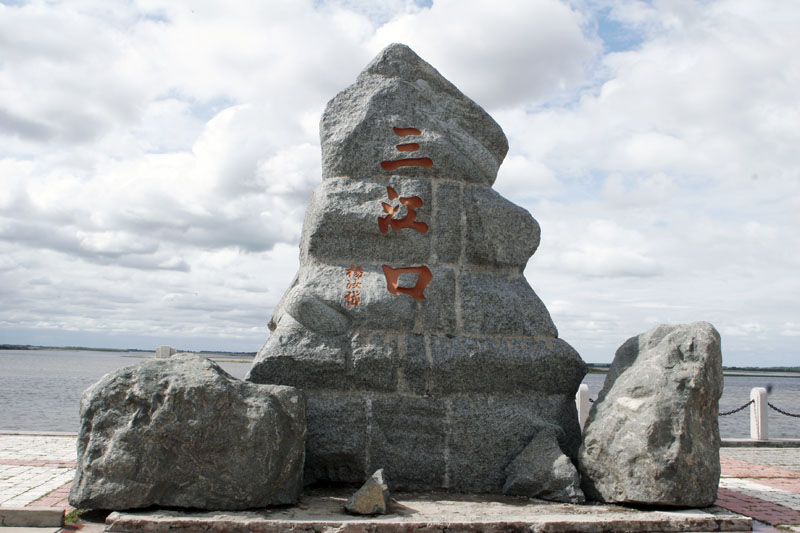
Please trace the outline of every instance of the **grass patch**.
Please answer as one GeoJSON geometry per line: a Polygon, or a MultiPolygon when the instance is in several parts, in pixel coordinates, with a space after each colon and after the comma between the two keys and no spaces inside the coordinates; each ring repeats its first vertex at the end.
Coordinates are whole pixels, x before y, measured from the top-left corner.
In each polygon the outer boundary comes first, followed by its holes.
{"type": "Polygon", "coordinates": [[[74,509],[65,515],[65,524],[68,525],[80,522],[103,523],[110,512],[111,511],[105,510],[79,509],[74,509]]]}
{"type": "Polygon", "coordinates": [[[82,514],[88,511],[87,509],[73,509],[65,515],[65,524],[70,525],[68,524],[73,524],[77,522],[82,514]]]}

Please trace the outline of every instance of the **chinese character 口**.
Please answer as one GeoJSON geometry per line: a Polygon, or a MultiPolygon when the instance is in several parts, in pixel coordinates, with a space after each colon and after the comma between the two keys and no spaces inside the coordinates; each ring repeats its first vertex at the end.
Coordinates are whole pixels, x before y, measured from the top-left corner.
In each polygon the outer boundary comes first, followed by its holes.
{"type": "Polygon", "coordinates": [[[427,286],[433,278],[432,273],[429,268],[425,266],[415,267],[393,268],[387,265],[382,266],[387,282],[387,289],[392,294],[407,294],[418,300],[425,300],[424,291],[427,286]],[[417,274],[418,278],[414,286],[409,288],[399,286],[399,276],[402,274],[417,274]]]}

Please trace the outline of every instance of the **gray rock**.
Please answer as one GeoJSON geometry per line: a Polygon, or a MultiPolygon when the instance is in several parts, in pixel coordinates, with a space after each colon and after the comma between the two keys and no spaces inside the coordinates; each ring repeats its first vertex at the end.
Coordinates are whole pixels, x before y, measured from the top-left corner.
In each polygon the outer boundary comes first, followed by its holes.
{"type": "Polygon", "coordinates": [[[562,430],[577,422],[576,414],[567,403],[571,399],[574,407],[574,395],[555,395],[532,391],[525,395],[470,394],[454,397],[449,403],[447,429],[449,434],[447,459],[448,465],[448,483],[452,490],[460,492],[502,492],[507,475],[505,469],[522,450],[528,445],[543,426],[559,426],[558,439],[559,447],[569,456],[576,457],[581,435],[562,430]]]}
{"type": "Polygon", "coordinates": [[[305,483],[309,484],[321,480],[333,480],[346,483],[361,483],[369,474],[363,453],[369,448],[373,416],[371,410],[371,405],[362,395],[327,391],[315,391],[308,394],[307,415],[307,450],[305,472],[305,483]]]}
{"type": "Polygon", "coordinates": [[[328,336],[304,329],[290,318],[285,318],[282,326],[272,334],[259,353],[247,379],[255,381],[316,390],[356,390],[441,395],[467,393],[518,393],[533,391],[570,395],[585,374],[585,366],[579,355],[569,344],[558,338],[523,336],[514,337],[402,334],[364,329],[349,336],[328,336]]]}
{"type": "MultiPolygon", "coordinates": [[[[429,179],[388,176],[377,178],[370,176],[357,180],[346,177],[325,180],[315,191],[305,217],[301,246],[301,261],[313,260],[333,263],[342,262],[346,268],[355,257],[363,263],[379,264],[396,262],[423,263],[430,260],[432,227],[425,234],[408,228],[397,230],[390,227],[385,234],[380,231],[378,219],[387,215],[382,206],[383,202],[400,208],[392,218],[400,220],[408,214],[408,208],[398,201],[390,200],[387,187],[393,187],[399,198],[414,197],[431,199],[431,183],[429,179]]],[[[431,215],[432,201],[424,202],[416,210],[416,220],[431,225],[431,215]]]]}
{"type": "Polygon", "coordinates": [[[571,503],[580,503],[586,500],[580,488],[580,477],[573,463],[561,450],[557,441],[557,432],[551,428],[544,428],[534,438],[506,469],[507,477],[502,491],[507,494],[522,496],[537,497],[547,500],[571,503]]]}
{"type": "Polygon", "coordinates": [[[466,332],[473,333],[537,336],[558,337],[558,332],[545,306],[521,274],[502,276],[489,272],[467,272],[461,276],[461,302],[463,326],[466,332]]]}
{"type": "Polygon", "coordinates": [[[588,498],[602,501],[697,507],[712,505],[716,499],[720,472],[719,454],[718,403],[723,388],[720,336],[711,324],[698,322],[684,325],[661,325],[627,341],[618,349],[603,388],[590,412],[581,449],[579,466],[583,477],[583,488],[588,498]]]}
{"type": "Polygon", "coordinates": [[[204,509],[242,509],[297,502],[302,485],[305,437],[305,403],[301,392],[289,387],[251,384],[231,377],[213,362],[196,356],[179,355],[166,360],[152,360],[108,374],[84,393],[81,402],[81,424],[78,440],[78,463],[68,502],[76,508],[123,509],[162,506],[204,509]]]}
{"type": "Polygon", "coordinates": [[[480,265],[515,267],[521,273],[529,257],[535,253],[540,241],[540,227],[534,218],[523,208],[512,203],[490,188],[473,186],[466,187],[463,203],[463,211],[466,215],[466,233],[465,254],[468,262],[480,265]]]}
{"type": "Polygon", "coordinates": [[[465,231],[462,218],[463,210],[463,195],[464,185],[457,182],[435,180],[432,193],[436,206],[433,216],[433,221],[431,233],[432,237],[432,259],[441,264],[456,266],[459,262],[461,257],[462,241],[465,231]]]}
{"type": "Polygon", "coordinates": [[[512,338],[431,336],[429,340],[431,359],[426,390],[431,393],[452,394],[469,392],[490,393],[501,391],[508,393],[522,393],[528,391],[538,391],[559,394],[572,394],[573,383],[585,375],[584,363],[572,347],[561,339],[548,338],[538,339],[530,337],[512,338]]]}
{"type": "Polygon", "coordinates": [[[573,348],[561,339],[548,311],[521,273],[540,242],[540,227],[530,214],[490,189],[509,145],[495,120],[404,45],[391,45],[370,63],[353,84],[330,101],[321,120],[323,182],[315,192],[305,216],[298,274],[270,319],[271,334],[257,355],[247,380],[304,388],[308,401],[308,433],[305,481],[360,482],[378,467],[386,467],[399,488],[499,492],[505,484],[505,467],[528,445],[543,424],[559,427],[559,447],[574,459],[581,439],[573,398],[587,368],[573,348]]]}
{"type": "Polygon", "coordinates": [[[488,114],[406,46],[395,44],[384,49],[364,70],[353,85],[343,91],[329,102],[322,118],[321,131],[323,178],[346,176],[361,179],[380,174],[388,175],[436,177],[490,185],[495,181],[499,166],[508,150],[507,140],[500,127],[488,114]],[[379,163],[403,158],[394,146],[401,143],[419,143],[420,149],[412,154],[416,158],[429,158],[434,164],[430,167],[404,167],[389,171],[383,169],[379,163]],[[400,137],[394,132],[394,127],[419,129],[419,134],[400,137]]]}
{"type": "MultiPolygon", "coordinates": [[[[506,481],[505,469],[545,426],[565,427],[577,423],[574,410],[574,397],[533,392],[513,395],[475,394],[415,396],[383,393],[328,391],[311,391],[309,395],[307,413],[308,428],[306,468],[306,483],[322,480],[353,483],[361,481],[377,468],[399,473],[391,477],[397,490],[419,490],[434,487],[457,492],[500,493],[506,481]]],[[[558,445],[567,456],[576,457],[580,436],[559,432],[558,445]]]]}
{"type": "Polygon", "coordinates": [[[285,300],[285,311],[309,330],[332,334],[340,334],[346,332],[350,325],[349,317],[327,304],[302,287],[296,287],[287,296],[285,300]]]}
{"type": "Polygon", "coordinates": [[[364,484],[345,504],[345,509],[352,514],[365,515],[386,514],[390,499],[390,493],[388,485],[384,475],[383,469],[378,469],[364,484]]]}
{"type": "Polygon", "coordinates": [[[250,370],[247,377],[250,382],[293,386],[300,388],[336,388],[346,379],[350,350],[348,337],[343,335],[338,336],[322,334],[305,328],[288,314],[283,314],[279,326],[270,336],[255,358],[257,362],[250,370]]]}

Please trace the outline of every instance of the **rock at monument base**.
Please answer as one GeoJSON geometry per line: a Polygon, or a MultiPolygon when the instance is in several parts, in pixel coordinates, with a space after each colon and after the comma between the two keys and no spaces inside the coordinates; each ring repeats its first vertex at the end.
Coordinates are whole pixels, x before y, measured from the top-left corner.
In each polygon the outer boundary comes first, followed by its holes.
{"type": "Polygon", "coordinates": [[[718,413],[718,402],[723,389],[720,337],[712,325],[704,322],[682,325],[660,325],[625,342],[617,351],[603,388],[589,414],[579,455],[579,465],[586,497],[601,501],[695,507],[709,506],[715,502],[720,475],[718,413]]]}
{"type": "Polygon", "coordinates": [[[233,378],[212,361],[192,355],[179,355],[165,360],[152,360],[108,374],[84,393],[81,402],[81,426],[78,438],[78,458],[75,479],[70,490],[69,503],[76,508],[103,509],[127,509],[158,506],[219,510],[245,509],[297,502],[302,485],[305,441],[305,400],[299,390],[290,387],[252,384],[233,378]]]}
{"type": "MultiPolygon", "coordinates": [[[[321,480],[358,484],[378,468],[399,473],[391,478],[395,490],[423,490],[433,488],[470,493],[501,493],[506,477],[505,468],[530,442],[543,426],[577,424],[573,397],[531,393],[524,395],[505,395],[469,394],[421,397],[395,394],[345,393],[334,391],[312,391],[308,396],[307,418],[308,423],[306,467],[306,484],[321,480]]],[[[559,445],[567,455],[576,456],[580,441],[573,434],[559,433],[559,445]]]]}
{"type": "Polygon", "coordinates": [[[349,512],[354,514],[363,515],[386,514],[390,499],[390,493],[387,480],[385,478],[383,469],[378,469],[364,484],[345,504],[345,509],[349,512]]]}
{"type": "Polygon", "coordinates": [[[502,491],[506,494],[521,496],[537,497],[545,500],[572,503],[581,503],[586,500],[580,486],[580,477],[571,460],[563,454],[558,444],[555,431],[551,428],[545,428],[538,433],[531,442],[514,460],[506,469],[507,477],[502,491]]]}

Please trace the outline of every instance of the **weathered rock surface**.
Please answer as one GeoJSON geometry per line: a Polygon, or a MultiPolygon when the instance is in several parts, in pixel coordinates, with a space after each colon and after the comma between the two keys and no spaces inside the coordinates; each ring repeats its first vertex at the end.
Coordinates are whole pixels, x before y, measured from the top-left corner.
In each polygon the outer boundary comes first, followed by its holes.
{"type": "Polygon", "coordinates": [[[178,355],[166,360],[152,360],[108,374],[84,393],[81,402],[81,426],[78,438],[78,459],[75,479],[70,490],[69,503],[76,508],[125,509],[160,506],[206,509],[242,509],[297,502],[302,485],[305,438],[305,401],[299,390],[290,387],[252,384],[233,378],[213,362],[193,355],[178,355]]]}
{"type": "Polygon", "coordinates": [[[390,493],[388,485],[384,475],[383,469],[378,469],[364,484],[345,504],[345,509],[349,512],[355,514],[363,515],[386,514],[390,499],[390,493]]]}
{"type": "Polygon", "coordinates": [[[506,494],[521,496],[537,497],[546,500],[570,503],[580,503],[586,501],[580,486],[580,478],[578,472],[570,459],[563,454],[558,444],[555,431],[551,428],[544,428],[534,438],[506,469],[507,476],[503,491],[506,494]]]}
{"type": "Polygon", "coordinates": [[[353,84],[330,101],[321,120],[323,182],[314,193],[306,214],[300,246],[300,271],[269,321],[272,333],[258,354],[247,380],[303,387],[308,399],[307,481],[360,482],[378,468],[385,467],[397,489],[443,489],[468,492],[500,492],[506,480],[505,467],[529,444],[542,426],[559,427],[559,446],[568,457],[576,458],[580,437],[573,396],[587,369],[577,352],[559,337],[548,311],[522,274],[526,263],[539,245],[540,227],[530,214],[490,189],[509,145],[496,121],[406,46],[390,45],[370,63],[353,84]]]}
{"type": "Polygon", "coordinates": [[[712,505],[716,499],[720,470],[719,456],[718,403],[723,387],[720,336],[711,324],[698,322],[684,325],[660,325],[625,342],[617,351],[603,388],[589,414],[579,458],[584,490],[588,498],[603,501],[698,507],[712,505]]]}

